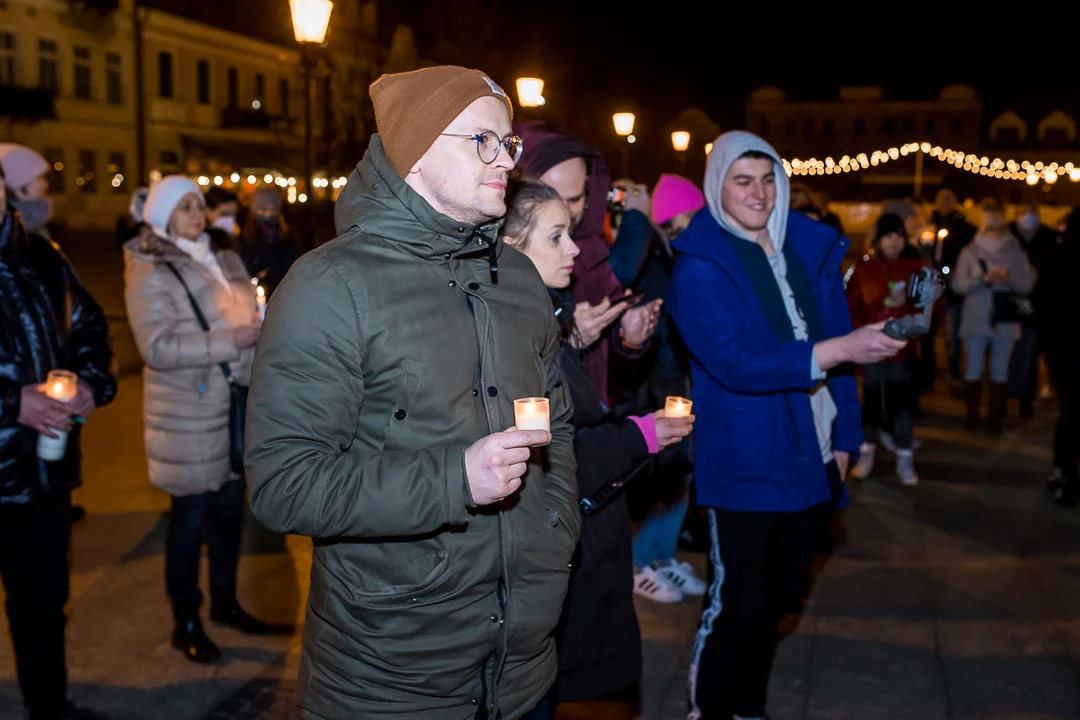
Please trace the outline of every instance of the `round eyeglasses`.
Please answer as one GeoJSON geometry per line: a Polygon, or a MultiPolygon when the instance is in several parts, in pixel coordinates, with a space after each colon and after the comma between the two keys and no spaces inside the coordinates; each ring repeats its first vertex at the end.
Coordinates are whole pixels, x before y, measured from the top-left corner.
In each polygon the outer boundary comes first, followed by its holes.
{"type": "Polygon", "coordinates": [[[476,134],[465,134],[441,133],[445,136],[467,139],[475,141],[478,155],[483,162],[489,165],[495,162],[501,150],[505,149],[515,166],[520,159],[523,149],[523,142],[521,138],[515,135],[511,135],[502,140],[495,132],[487,131],[476,134]]]}

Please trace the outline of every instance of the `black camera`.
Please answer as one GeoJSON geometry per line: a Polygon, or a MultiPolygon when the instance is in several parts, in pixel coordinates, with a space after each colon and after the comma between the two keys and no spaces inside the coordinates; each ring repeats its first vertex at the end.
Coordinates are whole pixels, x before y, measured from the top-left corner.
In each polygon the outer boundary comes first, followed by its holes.
{"type": "Polygon", "coordinates": [[[607,198],[608,206],[611,211],[615,213],[622,213],[625,209],[625,205],[627,196],[627,192],[625,188],[617,187],[613,187],[609,192],[607,198]]]}
{"type": "Polygon", "coordinates": [[[929,332],[933,307],[944,291],[945,281],[941,273],[933,268],[925,267],[909,276],[907,299],[920,310],[917,314],[894,319],[887,322],[883,330],[888,336],[898,340],[904,340],[929,332]]]}

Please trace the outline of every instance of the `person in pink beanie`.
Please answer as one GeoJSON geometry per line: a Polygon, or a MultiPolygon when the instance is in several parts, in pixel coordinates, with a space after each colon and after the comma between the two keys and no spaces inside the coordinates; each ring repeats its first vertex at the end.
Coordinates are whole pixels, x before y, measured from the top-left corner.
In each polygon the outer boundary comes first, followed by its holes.
{"type": "Polygon", "coordinates": [[[652,220],[666,240],[670,241],[687,227],[695,213],[706,205],[702,190],[689,179],[675,174],[662,174],[653,192],[651,205],[652,209],[652,220]]]}

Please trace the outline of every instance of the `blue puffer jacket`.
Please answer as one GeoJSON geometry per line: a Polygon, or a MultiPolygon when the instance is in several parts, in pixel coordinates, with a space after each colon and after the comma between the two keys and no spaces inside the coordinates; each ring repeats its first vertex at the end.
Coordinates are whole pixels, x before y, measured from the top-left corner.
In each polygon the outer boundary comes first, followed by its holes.
{"type": "MultiPolygon", "coordinates": [[[[677,256],[668,307],[692,355],[693,396],[696,421],[696,468],[697,500],[700,505],[746,511],[799,511],[830,499],[829,483],[821,457],[808,392],[818,384],[811,377],[812,341],[781,342],[771,329],[751,281],[727,238],[727,233],[705,207],[674,244],[677,256]]],[[[826,339],[850,333],[852,326],[843,288],[841,263],[850,242],[832,228],[791,211],[787,223],[786,240],[797,253],[812,281],[826,339]]],[[[826,380],[839,412],[833,430],[833,449],[856,454],[862,441],[857,384],[852,374],[833,371],[826,380]]]]}

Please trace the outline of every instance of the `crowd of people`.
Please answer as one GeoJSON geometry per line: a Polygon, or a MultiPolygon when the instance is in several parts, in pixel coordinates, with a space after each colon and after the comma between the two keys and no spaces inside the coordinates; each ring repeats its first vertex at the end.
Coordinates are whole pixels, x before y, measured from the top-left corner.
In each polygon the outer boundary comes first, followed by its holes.
{"type": "MultiPolygon", "coordinates": [[[[945,326],[950,384],[967,402],[966,428],[979,426],[983,375],[991,377],[987,429],[1000,433],[1009,394],[1032,416],[1043,351],[1061,404],[1051,489],[1059,505],[1076,504],[1076,342],[1062,327],[1077,215],[1058,233],[1039,223],[1038,207],[1025,207],[1011,226],[1001,205],[987,200],[976,229],[945,190],[932,209],[915,201],[886,202],[862,258],[848,271],[849,242],[826,197],[790,183],[776,150],[755,134],[732,130],[715,139],[703,183],[666,174],[653,187],[611,177],[601,154],[571,134],[542,123],[515,123],[507,93],[480,71],[444,66],[383,76],[370,87],[379,129],[335,204],[338,239],[301,255],[273,189],[256,191],[246,209],[234,194],[170,175],[137,192],[116,237],[125,252],[125,308],[143,363],[144,435],[150,483],[172,496],[165,553],[165,589],[175,617],[171,644],[189,661],[210,664],[222,656],[201,622],[200,558],[203,539],[209,543],[210,620],[256,635],[272,629],[237,603],[237,570],[244,503],[267,529],[312,537],[314,552],[297,701],[303,718],[390,717],[551,718],[558,704],[632,693],[642,675],[641,638],[633,597],[668,603],[704,596],[688,677],[689,718],[763,719],[781,619],[799,608],[815,553],[838,509],[849,503],[846,480],[872,474],[878,442],[895,453],[898,481],[915,487],[919,397],[933,388],[935,336],[945,326]],[[886,323],[912,313],[909,283],[924,267],[939,270],[948,288],[926,336],[905,342],[884,332],[886,323]],[[676,553],[691,503],[706,518],[707,578],[676,553]],[[547,410],[540,418],[518,414],[518,401],[547,410]],[[668,400],[693,404],[693,413],[671,411],[668,400]]],[[[80,482],[79,429],[91,412],[115,396],[116,374],[104,315],[49,236],[44,160],[28,147],[3,146],[0,153],[6,196],[0,234],[0,565],[24,702],[33,720],[102,718],[67,701],[64,638],[72,491],[80,482]],[[49,394],[54,370],[76,373],[71,399],[49,394]],[[60,461],[40,457],[39,436],[68,440],[60,461]]]]}

